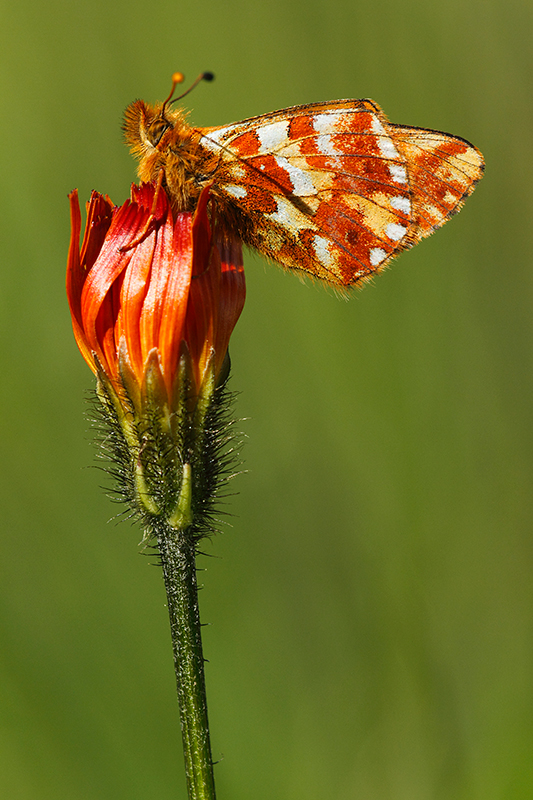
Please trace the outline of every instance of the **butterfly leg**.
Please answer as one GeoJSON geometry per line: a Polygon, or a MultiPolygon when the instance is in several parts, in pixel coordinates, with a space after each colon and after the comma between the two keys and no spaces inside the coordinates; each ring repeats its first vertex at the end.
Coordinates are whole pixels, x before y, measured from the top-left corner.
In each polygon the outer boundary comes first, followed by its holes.
{"type": "Polygon", "coordinates": [[[154,228],[156,220],[155,212],[156,212],[158,200],[165,174],[164,169],[161,168],[158,175],[156,183],[156,187],[150,213],[140,233],[127,245],[120,247],[120,252],[126,252],[139,244],[151,233],[154,228]]]}
{"type": "MultiPolygon", "coordinates": [[[[198,278],[204,275],[209,272],[210,268],[212,255],[215,245],[215,236],[211,234],[210,239],[209,253],[206,258],[201,260],[208,265],[201,272],[193,274],[192,279],[198,278]]],[[[211,221],[212,225],[212,231],[215,229],[216,225],[215,219],[216,215],[215,207],[212,200],[211,200],[209,205],[212,210],[213,216],[211,221]]]]}

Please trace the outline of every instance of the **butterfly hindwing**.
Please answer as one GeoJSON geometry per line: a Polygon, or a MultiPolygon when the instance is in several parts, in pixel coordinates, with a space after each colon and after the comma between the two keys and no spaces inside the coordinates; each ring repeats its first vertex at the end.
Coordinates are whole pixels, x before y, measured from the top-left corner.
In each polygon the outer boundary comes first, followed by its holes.
{"type": "Polygon", "coordinates": [[[396,125],[390,125],[392,134],[408,165],[410,182],[413,194],[414,213],[412,223],[412,231],[413,245],[443,225],[451,216],[459,211],[464,201],[472,192],[483,174],[484,164],[482,154],[467,141],[442,132],[396,125]]]}

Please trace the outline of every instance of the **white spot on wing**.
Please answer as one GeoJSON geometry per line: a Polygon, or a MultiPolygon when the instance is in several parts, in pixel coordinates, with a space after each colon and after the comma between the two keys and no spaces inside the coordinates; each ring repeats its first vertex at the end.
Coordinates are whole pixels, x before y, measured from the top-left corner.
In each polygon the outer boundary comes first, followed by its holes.
{"type": "Polygon", "coordinates": [[[387,253],[383,249],[379,248],[372,248],[369,253],[370,262],[371,266],[377,266],[383,262],[387,257],[387,253]]]}
{"type": "Polygon", "coordinates": [[[288,173],[293,189],[293,194],[297,196],[317,195],[317,190],[308,174],[299,168],[292,165],[286,158],[279,156],[275,156],[275,159],[279,167],[283,169],[288,173]]]}
{"type": "Polygon", "coordinates": [[[330,241],[324,237],[318,235],[314,237],[313,246],[317,257],[321,264],[328,269],[334,268],[336,265],[336,260],[330,249],[330,241]]]}
{"type": "Polygon", "coordinates": [[[316,131],[321,134],[325,134],[330,133],[336,129],[336,124],[339,118],[337,113],[330,113],[317,114],[313,119],[313,126],[316,131]]]}
{"type": "Polygon", "coordinates": [[[401,158],[397,150],[392,141],[389,137],[383,136],[377,138],[378,147],[381,153],[384,157],[393,159],[396,158],[401,158]]]}
{"type": "Polygon", "coordinates": [[[306,229],[316,230],[316,225],[293,205],[288,199],[280,195],[274,195],[277,205],[277,211],[265,215],[283,227],[291,232],[306,229]]]}
{"type": "Polygon", "coordinates": [[[405,167],[401,165],[397,164],[389,164],[388,166],[393,181],[399,183],[407,183],[407,173],[405,167]]]}
{"type": "Polygon", "coordinates": [[[390,223],[386,225],[385,232],[388,238],[394,241],[398,241],[403,238],[407,231],[406,227],[402,225],[394,223],[390,223]]]}
{"type": "Polygon", "coordinates": [[[226,192],[237,198],[242,198],[247,195],[247,191],[245,187],[237,185],[231,184],[227,184],[223,187],[226,192]]]}
{"type": "Polygon", "coordinates": [[[391,197],[390,204],[393,208],[402,212],[407,215],[411,215],[411,202],[409,198],[400,196],[391,197]]]}
{"type": "Polygon", "coordinates": [[[318,150],[325,155],[339,156],[339,151],[334,145],[332,140],[332,136],[328,134],[323,134],[318,136],[316,141],[318,150]]]}
{"type": "Polygon", "coordinates": [[[371,119],[371,127],[373,132],[380,134],[385,134],[386,132],[384,127],[380,121],[377,117],[373,115],[371,119]]]}
{"type": "Polygon", "coordinates": [[[283,119],[257,128],[256,133],[259,139],[260,143],[259,153],[267,153],[271,152],[287,142],[290,119],[283,119]]]}

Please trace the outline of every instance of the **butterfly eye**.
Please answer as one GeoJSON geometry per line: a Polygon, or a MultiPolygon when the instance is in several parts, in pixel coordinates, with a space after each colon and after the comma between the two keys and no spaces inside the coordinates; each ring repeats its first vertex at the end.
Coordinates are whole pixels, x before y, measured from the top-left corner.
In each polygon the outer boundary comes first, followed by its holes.
{"type": "Polygon", "coordinates": [[[163,117],[158,117],[148,126],[147,135],[148,141],[156,148],[165,132],[171,127],[170,123],[163,117]]]}

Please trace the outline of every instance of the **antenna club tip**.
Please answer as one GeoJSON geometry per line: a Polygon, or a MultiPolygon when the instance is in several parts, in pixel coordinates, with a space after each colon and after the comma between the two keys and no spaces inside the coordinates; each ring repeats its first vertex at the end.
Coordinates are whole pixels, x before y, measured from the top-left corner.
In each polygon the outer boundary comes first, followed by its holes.
{"type": "Polygon", "coordinates": [[[185,79],[185,76],[180,72],[174,72],[172,76],[172,81],[174,86],[178,84],[182,84],[185,79]]]}
{"type": "Polygon", "coordinates": [[[213,72],[207,71],[202,74],[202,79],[208,82],[214,81],[215,77],[215,76],[213,72]]]}

